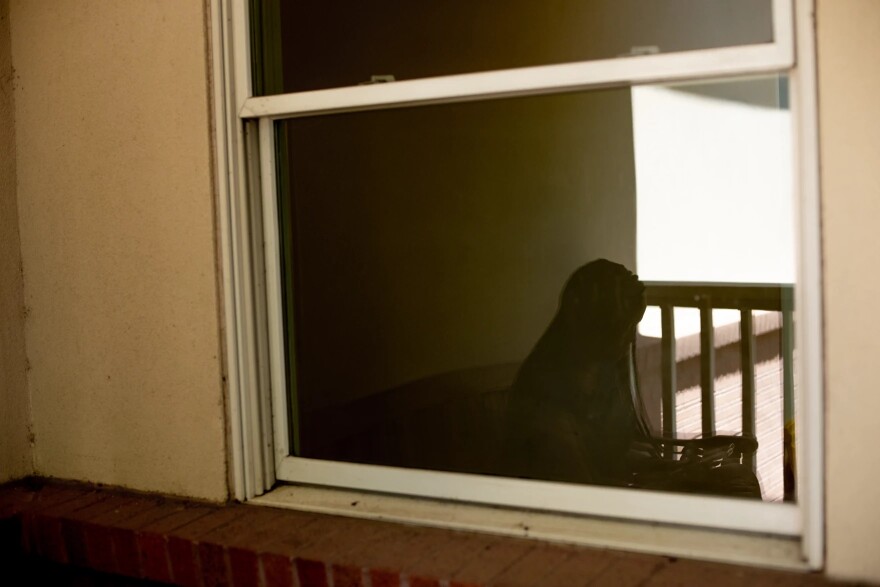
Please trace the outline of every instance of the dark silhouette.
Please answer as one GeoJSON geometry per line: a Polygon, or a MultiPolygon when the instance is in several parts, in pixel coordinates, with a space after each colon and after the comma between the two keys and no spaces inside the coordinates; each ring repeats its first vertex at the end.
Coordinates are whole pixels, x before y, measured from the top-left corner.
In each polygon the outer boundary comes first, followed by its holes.
{"type": "Polygon", "coordinates": [[[561,296],[558,312],[523,364],[510,391],[505,429],[509,473],[519,476],[586,483],[617,484],[625,473],[624,460],[637,431],[633,402],[626,384],[629,378],[629,355],[636,328],[645,311],[644,286],[634,274],[621,265],[600,258],[580,268],[568,280],[561,296]]]}
{"type": "Polygon", "coordinates": [[[505,422],[504,473],[513,476],[560,481],[756,497],[761,498],[760,487],[753,471],[742,463],[742,454],[755,451],[758,443],[752,438],[721,436],[693,440],[659,439],[650,432],[639,392],[633,357],[637,326],[646,309],[644,285],[624,266],[601,258],[576,270],[564,287],[558,311],[548,327],[522,365],[509,394],[505,422]],[[668,458],[673,450],[677,457],[668,458]]]}

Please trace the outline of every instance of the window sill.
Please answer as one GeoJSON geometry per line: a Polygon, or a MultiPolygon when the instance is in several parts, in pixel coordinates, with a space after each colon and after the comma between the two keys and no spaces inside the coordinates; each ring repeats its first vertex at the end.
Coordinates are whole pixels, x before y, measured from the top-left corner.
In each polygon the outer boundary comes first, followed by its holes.
{"type": "MultiPolygon", "coordinates": [[[[390,523],[388,498],[365,496],[348,502],[348,510],[341,506],[352,494],[291,488],[284,488],[254,501],[277,506],[294,495],[301,511],[237,504],[215,505],[59,483],[29,482],[0,486],[0,528],[4,544],[17,544],[21,554],[109,573],[185,585],[398,586],[546,585],[600,584],[619,585],[707,584],[726,581],[754,586],[784,584],[812,585],[833,584],[820,575],[767,570],[527,540],[512,535],[572,542],[563,525],[539,514],[519,515],[529,527],[509,526],[504,536],[390,523]],[[346,517],[317,512],[345,511],[346,517]],[[311,492],[315,498],[309,506],[305,496],[311,492]],[[378,518],[370,520],[354,518],[350,515],[378,518]]],[[[624,548],[626,533],[603,521],[592,521],[597,545],[603,531],[607,545],[624,548]]],[[[452,526],[473,530],[486,521],[475,522],[466,505],[444,510],[452,526]]],[[[426,513],[431,508],[421,508],[421,518],[409,518],[422,524],[440,525],[426,513]]],[[[656,527],[647,533],[660,540],[673,537],[656,527]]]]}
{"type": "Polygon", "coordinates": [[[279,487],[248,502],[253,504],[333,515],[338,515],[530,539],[537,541],[617,550],[794,571],[805,571],[809,569],[801,554],[801,544],[798,538],[725,531],[534,511],[525,511],[500,507],[405,497],[338,489],[290,485],[279,487]]]}

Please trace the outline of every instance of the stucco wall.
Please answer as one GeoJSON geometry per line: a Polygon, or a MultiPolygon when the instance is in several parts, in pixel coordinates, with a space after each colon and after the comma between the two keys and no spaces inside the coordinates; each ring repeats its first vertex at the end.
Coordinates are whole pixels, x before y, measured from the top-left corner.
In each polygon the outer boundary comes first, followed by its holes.
{"type": "Polygon", "coordinates": [[[877,358],[880,354],[880,313],[876,312],[880,294],[880,275],[877,270],[877,228],[880,217],[880,67],[876,56],[880,55],[880,3],[875,0],[821,0],[818,4],[819,83],[823,205],[827,402],[827,566],[830,574],[841,577],[880,580],[880,559],[877,555],[880,538],[880,462],[877,450],[880,397],[877,382],[877,358]]]}
{"type": "Polygon", "coordinates": [[[14,102],[15,73],[12,66],[10,47],[9,0],[0,0],[0,483],[27,475],[31,472],[31,451],[28,439],[28,424],[27,363],[24,340],[24,307],[17,205],[16,198],[14,102]]]}
{"type": "Polygon", "coordinates": [[[16,71],[16,129],[21,247],[25,270],[26,333],[36,446],[35,463],[37,474],[213,499],[226,497],[225,439],[216,269],[204,2],[197,0],[112,1],[108,0],[11,0],[12,54],[16,71]]]}

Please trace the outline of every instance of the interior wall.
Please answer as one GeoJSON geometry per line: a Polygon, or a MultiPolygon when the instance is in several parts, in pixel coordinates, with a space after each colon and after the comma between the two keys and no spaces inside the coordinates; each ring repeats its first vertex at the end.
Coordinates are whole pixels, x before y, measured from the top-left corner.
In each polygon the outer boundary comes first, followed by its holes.
{"type": "Polygon", "coordinates": [[[555,314],[564,282],[582,264],[603,257],[633,268],[635,263],[635,180],[632,145],[632,118],[629,89],[623,89],[312,118],[288,123],[297,251],[297,372],[301,401],[307,407],[325,407],[436,374],[524,360],[555,314]]]}
{"type": "Polygon", "coordinates": [[[767,0],[673,0],[646,2],[642,0],[507,0],[499,2],[381,0],[377,2],[339,0],[332,2],[283,2],[281,7],[285,73],[284,87],[287,92],[338,86],[350,86],[369,80],[372,75],[394,75],[397,80],[597,59],[610,59],[628,53],[635,47],[655,46],[662,53],[772,41],[771,1],[767,0]]]}
{"type": "Polygon", "coordinates": [[[827,427],[827,570],[834,577],[880,581],[880,557],[876,556],[880,538],[880,490],[880,458],[876,449],[880,395],[877,389],[877,358],[880,354],[880,314],[875,310],[880,296],[880,275],[877,271],[877,220],[880,214],[880,72],[876,57],[880,52],[880,4],[874,0],[818,0],[818,55],[824,254],[827,427]]]}
{"type": "Polygon", "coordinates": [[[221,373],[209,112],[205,1],[157,0],[149,2],[112,2],[104,0],[11,0],[12,48],[16,74],[16,129],[21,247],[25,270],[26,330],[38,474],[218,500],[227,496],[223,391],[221,373]]]}
{"type": "Polygon", "coordinates": [[[9,0],[0,0],[0,483],[32,473],[32,454],[28,437],[30,421],[27,382],[27,362],[24,331],[25,313],[16,192],[16,173],[14,95],[15,78],[10,49],[9,0]]]}

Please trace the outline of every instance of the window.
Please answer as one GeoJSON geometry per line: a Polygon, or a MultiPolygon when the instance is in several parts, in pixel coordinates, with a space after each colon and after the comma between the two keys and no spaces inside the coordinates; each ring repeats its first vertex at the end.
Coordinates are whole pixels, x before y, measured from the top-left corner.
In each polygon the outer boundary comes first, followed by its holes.
{"type": "Polygon", "coordinates": [[[503,11],[486,3],[412,3],[226,2],[216,1],[215,35],[224,41],[215,59],[227,85],[218,107],[228,175],[228,206],[222,207],[232,387],[233,449],[240,497],[252,497],[282,481],[535,509],[800,537],[813,565],[822,551],[815,528],[821,489],[813,472],[820,455],[815,183],[808,34],[799,35],[800,66],[795,67],[795,23],[805,23],[811,3],[776,1],[590,2],[506,3],[503,11]]]}

